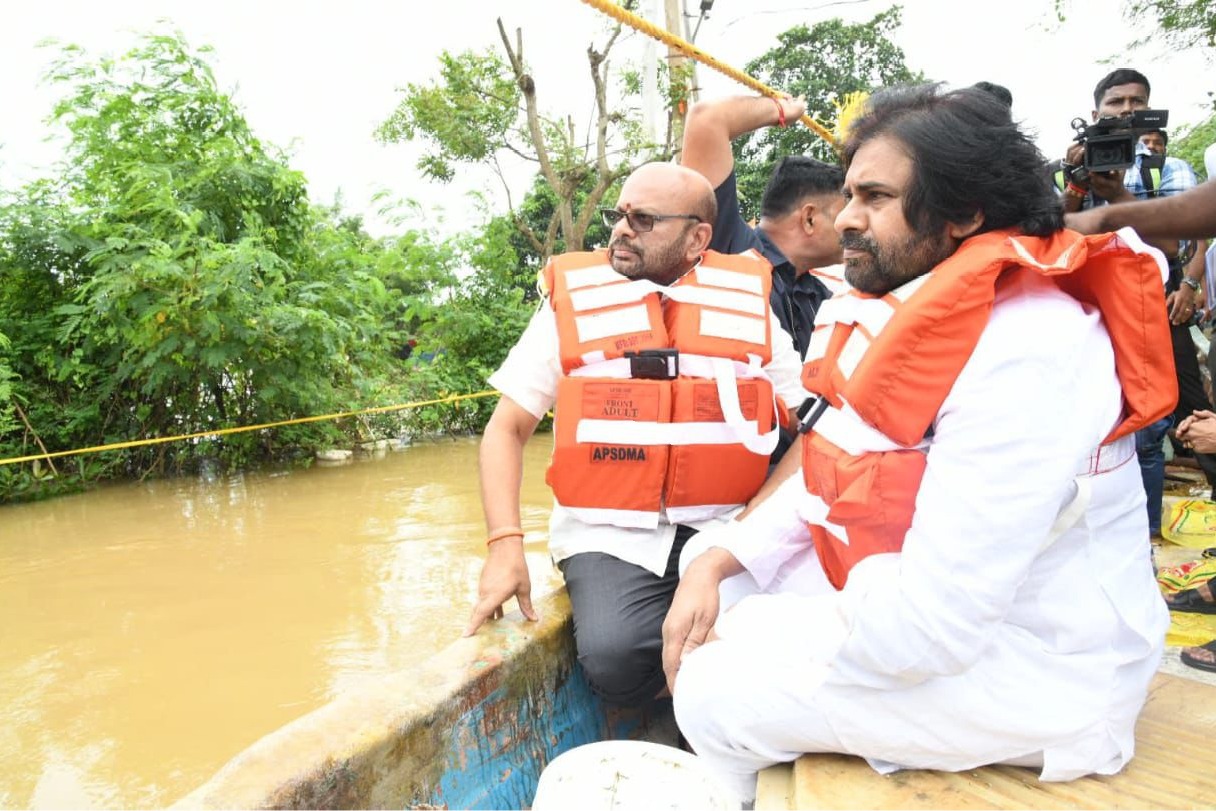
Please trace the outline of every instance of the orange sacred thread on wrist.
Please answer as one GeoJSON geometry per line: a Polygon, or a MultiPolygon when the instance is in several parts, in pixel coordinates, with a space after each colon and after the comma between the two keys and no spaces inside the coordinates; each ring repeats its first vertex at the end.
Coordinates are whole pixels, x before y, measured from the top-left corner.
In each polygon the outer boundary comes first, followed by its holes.
{"type": "Polygon", "coordinates": [[[523,537],[524,533],[520,527],[508,527],[501,528],[490,533],[486,541],[486,545],[488,546],[499,540],[510,537],[523,537]]]}

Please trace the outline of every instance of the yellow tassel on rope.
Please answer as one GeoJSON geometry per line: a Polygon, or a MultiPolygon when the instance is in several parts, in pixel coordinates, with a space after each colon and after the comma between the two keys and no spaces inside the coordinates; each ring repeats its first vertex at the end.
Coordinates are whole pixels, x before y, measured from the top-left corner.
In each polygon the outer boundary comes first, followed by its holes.
{"type": "Polygon", "coordinates": [[[846,141],[853,122],[862,114],[865,103],[870,95],[862,90],[844,95],[843,100],[835,100],[833,103],[836,109],[834,133],[836,144],[842,144],[846,141]]]}
{"type": "MultiPolygon", "coordinates": [[[[781,93],[746,74],[719,61],[690,43],[630,12],[611,0],[582,0],[587,4],[640,32],[652,37],[671,47],[679,49],[688,56],[764,95],[775,98],[780,97],[781,93]]],[[[836,148],[838,144],[827,127],[816,121],[808,115],[803,115],[799,120],[810,128],[823,139],[836,148]]]]}

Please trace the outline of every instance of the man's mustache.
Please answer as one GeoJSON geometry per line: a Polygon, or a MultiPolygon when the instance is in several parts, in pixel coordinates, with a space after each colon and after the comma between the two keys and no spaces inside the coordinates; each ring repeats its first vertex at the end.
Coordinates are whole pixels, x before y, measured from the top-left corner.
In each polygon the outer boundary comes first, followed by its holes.
{"type": "Polygon", "coordinates": [[[846,231],[840,238],[840,243],[842,250],[859,250],[872,254],[876,254],[878,249],[876,242],[857,231],[846,231]]]}
{"type": "Polygon", "coordinates": [[[620,239],[612,240],[608,246],[610,250],[614,250],[620,248],[639,254],[641,253],[640,249],[635,245],[622,238],[620,239]]]}

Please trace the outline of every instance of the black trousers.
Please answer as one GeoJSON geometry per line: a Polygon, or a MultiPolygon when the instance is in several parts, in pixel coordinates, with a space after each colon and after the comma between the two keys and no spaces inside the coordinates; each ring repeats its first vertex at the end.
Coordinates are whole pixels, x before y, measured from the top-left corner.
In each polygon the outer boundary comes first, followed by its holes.
{"type": "Polygon", "coordinates": [[[577,654],[591,689],[609,703],[628,706],[647,706],[666,683],[661,660],[663,622],[670,607],[678,581],[678,562],[682,548],[696,530],[677,525],[675,542],[662,577],[657,577],[651,571],[603,553],[593,552],[576,554],[559,563],[571,602],[577,654]]]}

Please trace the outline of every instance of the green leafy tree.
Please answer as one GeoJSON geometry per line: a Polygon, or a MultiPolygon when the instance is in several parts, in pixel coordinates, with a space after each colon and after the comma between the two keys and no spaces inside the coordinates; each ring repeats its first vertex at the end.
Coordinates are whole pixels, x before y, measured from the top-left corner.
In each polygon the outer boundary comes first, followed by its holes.
{"type": "MultiPolygon", "coordinates": [[[[534,180],[532,187],[523,198],[513,215],[500,215],[494,219],[502,218],[514,226],[516,219],[521,220],[535,232],[541,232],[553,223],[558,202],[550,187],[539,174],[534,180]]],[[[513,227],[507,236],[521,263],[520,276],[526,299],[534,296],[536,272],[542,267],[547,256],[536,248],[535,244],[525,236],[521,229],[513,227]]],[[[582,246],[567,246],[560,234],[556,235],[551,253],[555,254],[570,250],[605,246],[612,232],[599,217],[592,217],[585,232],[582,246]]],[[[588,198],[593,190],[589,179],[573,193],[573,203],[578,210],[589,206],[588,198]]],[[[601,203],[606,205],[614,202],[624,179],[618,179],[603,196],[601,203]]]]}
{"type": "MultiPolygon", "coordinates": [[[[510,221],[499,216],[476,233],[462,236],[428,247],[444,257],[450,271],[442,281],[436,278],[435,305],[419,332],[419,343],[411,359],[407,395],[416,400],[485,391],[487,378],[499,366],[536,307],[535,284],[535,271],[525,267],[511,241],[518,234],[510,221]]],[[[495,401],[491,397],[451,405],[429,406],[406,415],[413,431],[479,432],[488,420],[495,401]]]]}
{"type": "Polygon", "coordinates": [[[16,376],[9,362],[9,351],[11,343],[4,334],[0,332],[0,435],[16,430],[18,426],[15,413],[17,404],[14,395],[13,383],[16,376]]]}
{"type": "Polygon", "coordinates": [[[1198,47],[1211,49],[1216,47],[1216,6],[1209,0],[1126,0],[1125,17],[1130,21],[1139,22],[1145,19],[1156,19],[1168,42],[1174,47],[1184,49],[1198,47]]]}
{"type": "MultiPolygon", "coordinates": [[[[637,112],[625,100],[639,97],[627,91],[637,80],[636,70],[610,74],[608,56],[621,36],[621,24],[613,24],[601,45],[586,49],[594,102],[594,117],[589,129],[580,132],[571,113],[550,114],[541,107],[540,91],[544,80],[533,75],[525,58],[522,32],[517,28],[512,38],[500,18],[497,24],[504,57],[478,50],[440,56],[440,80],[427,84],[408,84],[394,113],[378,128],[377,137],[385,142],[421,139],[428,147],[418,166],[425,175],[440,181],[450,180],[461,163],[488,163],[504,178],[503,161],[514,159],[534,161],[547,192],[538,194],[535,186],[517,207],[509,185],[503,179],[511,221],[529,245],[529,254],[546,258],[561,249],[582,249],[595,220],[596,210],[605,196],[638,162],[670,158],[674,148],[670,114],[665,143],[650,143],[642,134],[637,112]]],[[[668,87],[684,87],[672,81],[668,87]]]]}
{"type": "MultiPolygon", "coordinates": [[[[1123,0],[1123,17],[1142,31],[1146,24],[1155,22],[1157,30],[1129,44],[1134,48],[1163,38],[1171,48],[1184,49],[1200,48],[1205,49],[1216,49],[1216,6],[1209,0],[1123,0]]],[[[1060,23],[1067,19],[1069,0],[1054,0],[1055,17],[1060,23]]],[[[1206,51],[1207,58],[1211,59],[1213,51],[1206,51]]]]}
{"type": "MultiPolygon", "coordinates": [[[[54,179],[35,182],[0,202],[0,331],[11,339],[3,395],[28,403],[28,420],[50,446],[60,449],[246,425],[354,408],[393,371],[394,317],[400,298],[385,284],[381,245],[329,211],[309,206],[303,175],[289,168],[281,153],[257,140],[230,98],[219,90],[201,51],[192,51],[180,36],[156,35],[117,59],[91,60],[79,47],[66,47],[48,75],[65,89],[52,117],[67,133],[66,158],[54,179]]],[[[312,424],[286,431],[237,434],[218,442],[162,444],[80,462],[82,476],[176,470],[204,452],[240,464],[334,441],[342,435],[332,424],[312,424]]],[[[0,450],[11,456],[23,438],[0,431],[0,450]]]]}
{"type": "Polygon", "coordinates": [[[1216,142],[1216,114],[1212,114],[1204,121],[1182,132],[1172,133],[1168,148],[1168,154],[1182,159],[1188,162],[1201,180],[1208,179],[1204,161],[1204,153],[1208,146],[1216,142]]]}
{"type": "MultiPolygon", "coordinates": [[[[888,38],[901,23],[901,6],[893,6],[867,22],[852,24],[836,18],[810,26],[798,25],[778,35],[778,45],[748,64],[745,71],[769,86],[806,99],[808,114],[820,122],[830,123],[836,119],[836,105],[853,92],[868,92],[883,86],[924,80],[923,76],[907,69],[904,52],[888,38]]],[[[782,155],[803,154],[834,163],[837,159],[831,146],[806,126],[796,125],[784,129],[766,128],[734,144],[741,204],[746,217],[758,216],[759,202],[774,165],[782,155]]]]}
{"type": "MultiPolygon", "coordinates": [[[[1216,48],[1216,8],[1210,0],[1123,0],[1123,17],[1142,30],[1146,22],[1156,22],[1157,31],[1132,43],[1133,47],[1145,44],[1163,36],[1169,47],[1182,49],[1201,48],[1216,48]]],[[[1066,18],[1069,0],[1055,0],[1055,15],[1062,23],[1066,18]]]]}
{"type": "MultiPolygon", "coordinates": [[[[515,216],[494,218],[479,232],[440,240],[422,228],[375,240],[338,205],[310,205],[304,178],[277,149],[257,139],[230,97],[217,87],[203,49],[192,50],[179,35],[153,34],[118,58],[98,60],[69,45],[48,74],[64,91],[52,118],[66,135],[66,158],[51,177],[0,195],[0,458],[207,431],[481,391],[535,307],[536,246],[520,237],[515,216]],[[403,348],[412,340],[418,344],[408,361],[403,348]]],[[[301,455],[323,447],[413,431],[465,431],[482,429],[493,403],[491,399],[295,425],[192,442],[165,443],[42,463],[0,466],[0,500],[36,498],[100,478],[176,472],[207,458],[238,466],[301,455]]],[[[539,228],[558,206],[540,183],[525,215],[539,228]]],[[[574,197],[582,202],[596,188],[587,175],[574,197]]]]}

